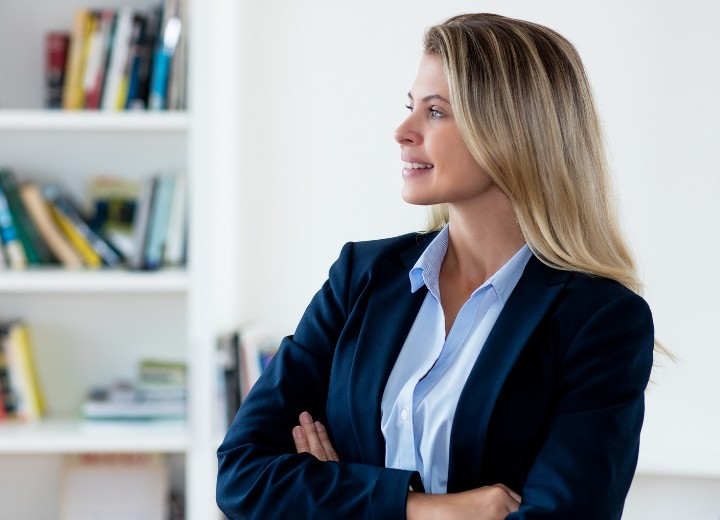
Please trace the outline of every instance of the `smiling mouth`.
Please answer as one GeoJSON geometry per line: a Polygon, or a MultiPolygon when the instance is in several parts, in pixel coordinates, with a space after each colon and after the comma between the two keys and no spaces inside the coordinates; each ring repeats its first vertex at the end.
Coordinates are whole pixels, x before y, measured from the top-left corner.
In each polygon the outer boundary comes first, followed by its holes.
{"type": "Polygon", "coordinates": [[[408,169],[429,169],[434,167],[434,165],[430,164],[422,163],[404,162],[404,167],[408,169]]]}

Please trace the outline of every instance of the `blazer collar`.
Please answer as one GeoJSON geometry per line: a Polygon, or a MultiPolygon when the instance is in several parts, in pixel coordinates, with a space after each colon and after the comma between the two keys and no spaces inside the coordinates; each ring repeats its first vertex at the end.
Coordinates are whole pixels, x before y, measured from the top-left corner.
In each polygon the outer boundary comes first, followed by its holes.
{"type": "Polygon", "coordinates": [[[572,275],[568,272],[550,268],[533,256],[529,261],[519,281],[495,323],[461,393],[454,418],[451,435],[448,492],[461,491],[464,482],[472,482],[482,466],[484,455],[484,441],[491,415],[501,389],[513,366],[533,333],[572,275]]]}
{"type": "Polygon", "coordinates": [[[376,276],[373,290],[359,334],[350,376],[350,416],[364,463],[383,466],[385,461],[385,444],[381,429],[381,402],[383,392],[391,371],[427,292],[427,288],[423,287],[415,293],[411,293],[409,271],[436,234],[418,238],[418,244],[395,257],[389,258],[382,263],[376,276]]]}

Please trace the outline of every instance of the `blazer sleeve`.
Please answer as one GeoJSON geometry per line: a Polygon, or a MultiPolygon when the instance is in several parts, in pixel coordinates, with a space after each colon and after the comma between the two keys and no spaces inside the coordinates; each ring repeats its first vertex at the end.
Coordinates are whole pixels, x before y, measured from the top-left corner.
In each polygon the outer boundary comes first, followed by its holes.
{"type": "MultiPolygon", "coordinates": [[[[277,353],[242,405],[218,451],[219,467],[216,492],[217,503],[228,519],[319,518],[390,519],[405,518],[407,494],[413,472],[386,468],[353,462],[321,462],[309,454],[296,454],[291,429],[298,424],[298,414],[307,409],[315,419],[326,423],[325,412],[330,374],[335,346],[346,322],[358,289],[352,275],[353,244],[346,244],[330,271],[329,278],[310,303],[294,335],[284,339],[277,353]]],[[[329,432],[335,434],[336,446],[342,460],[343,432],[329,432]]]]}
{"type": "MultiPolygon", "coordinates": [[[[559,374],[556,405],[548,426],[548,433],[522,490],[522,500],[519,511],[508,516],[507,520],[567,520],[581,518],[589,520],[619,520],[637,463],[639,440],[644,414],[644,394],[652,367],[654,334],[651,313],[645,301],[637,295],[626,293],[598,309],[567,343],[568,347],[557,368],[559,374]]],[[[567,328],[567,323],[556,323],[556,329],[567,328]]]]}

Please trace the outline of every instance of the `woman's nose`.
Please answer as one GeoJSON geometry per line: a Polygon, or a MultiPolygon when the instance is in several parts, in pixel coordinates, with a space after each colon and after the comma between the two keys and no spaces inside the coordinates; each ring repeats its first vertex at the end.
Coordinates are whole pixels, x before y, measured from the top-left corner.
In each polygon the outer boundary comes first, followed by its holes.
{"type": "Polygon", "coordinates": [[[422,135],[412,126],[411,116],[408,116],[397,128],[394,133],[394,138],[398,144],[415,145],[422,143],[422,135]]]}

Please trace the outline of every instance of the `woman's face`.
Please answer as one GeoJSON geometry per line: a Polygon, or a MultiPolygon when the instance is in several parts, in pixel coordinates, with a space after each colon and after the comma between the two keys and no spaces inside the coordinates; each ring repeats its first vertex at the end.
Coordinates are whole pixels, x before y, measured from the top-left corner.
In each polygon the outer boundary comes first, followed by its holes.
{"type": "Polygon", "coordinates": [[[395,131],[395,140],[400,144],[402,160],[405,164],[402,173],[404,181],[402,196],[405,201],[412,204],[425,205],[444,203],[461,203],[479,199],[495,185],[479,166],[463,141],[450,104],[449,89],[441,60],[437,55],[426,54],[421,61],[417,77],[409,94],[409,115],[395,131]]]}

